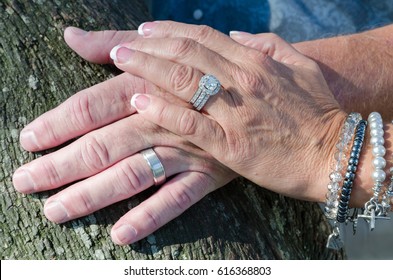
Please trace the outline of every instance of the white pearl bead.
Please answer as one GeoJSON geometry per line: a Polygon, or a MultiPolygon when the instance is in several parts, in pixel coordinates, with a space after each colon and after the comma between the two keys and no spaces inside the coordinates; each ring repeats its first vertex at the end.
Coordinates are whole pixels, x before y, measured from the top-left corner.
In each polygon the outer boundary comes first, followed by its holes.
{"type": "Polygon", "coordinates": [[[381,129],[371,129],[371,132],[370,133],[372,137],[375,136],[382,136],[384,135],[384,131],[381,129]]]}
{"type": "Polygon", "coordinates": [[[373,119],[377,119],[381,118],[381,115],[377,112],[373,112],[369,115],[368,120],[371,121],[373,119]]]}
{"type": "Polygon", "coordinates": [[[375,137],[371,137],[370,142],[373,146],[378,145],[384,145],[384,141],[385,142],[383,137],[381,136],[373,136],[375,137]]]}
{"type": "Polygon", "coordinates": [[[380,156],[378,157],[383,157],[385,155],[386,151],[384,147],[385,146],[379,145],[377,145],[373,147],[372,152],[375,157],[380,156]]]}
{"type": "Polygon", "coordinates": [[[375,170],[372,174],[372,177],[375,183],[376,182],[380,182],[380,183],[384,181],[386,177],[386,173],[382,170],[380,169],[375,170]]]}
{"type": "Polygon", "coordinates": [[[370,122],[370,128],[373,129],[383,129],[383,125],[382,121],[376,121],[374,122],[370,122]]]}
{"type": "Polygon", "coordinates": [[[375,168],[379,169],[383,169],[386,165],[386,160],[382,157],[375,157],[373,160],[373,164],[375,168]]]}
{"type": "Polygon", "coordinates": [[[369,123],[376,122],[380,121],[379,120],[379,118],[375,117],[369,117],[368,120],[369,123]]]}

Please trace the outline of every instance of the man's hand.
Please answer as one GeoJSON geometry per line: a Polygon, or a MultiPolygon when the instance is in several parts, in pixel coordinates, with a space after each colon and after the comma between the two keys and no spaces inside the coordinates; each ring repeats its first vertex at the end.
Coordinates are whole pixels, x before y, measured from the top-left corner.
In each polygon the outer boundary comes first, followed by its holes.
{"type": "MultiPolygon", "coordinates": [[[[42,115],[27,126],[20,134],[21,145],[28,151],[37,151],[55,147],[77,137],[81,137],[58,151],[35,160],[19,168],[13,176],[13,182],[16,189],[23,193],[30,193],[53,189],[79,181],[46,200],[44,211],[49,220],[59,224],[91,213],[106,206],[128,198],[154,185],[152,173],[147,163],[139,152],[153,146],[165,169],[167,177],[172,177],[156,193],[123,216],[112,228],[112,238],[115,243],[122,245],[134,242],[148,235],[179,215],[210,192],[227,183],[237,175],[219,163],[208,154],[177,136],[141,118],[132,107],[129,101],[135,92],[155,91],[177,103],[182,101],[164,92],[153,84],[132,75],[125,73],[77,93],[56,108],[42,115]]],[[[65,39],[73,49],[88,60],[99,63],[109,63],[109,52],[112,47],[124,41],[134,40],[136,32],[91,32],[87,33],[72,28],[65,31],[65,39]]]]}

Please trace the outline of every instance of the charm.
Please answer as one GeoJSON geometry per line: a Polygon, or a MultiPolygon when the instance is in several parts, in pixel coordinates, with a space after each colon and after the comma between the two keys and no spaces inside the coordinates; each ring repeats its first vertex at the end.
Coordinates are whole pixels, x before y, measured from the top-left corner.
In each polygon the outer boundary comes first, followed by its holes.
{"type": "Polygon", "coordinates": [[[375,228],[376,221],[377,219],[386,220],[390,220],[390,217],[385,216],[383,215],[379,215],[382,213],[378,208],[378,204],[374,201],[372,199],[370,204],[370,201],[366,203],[365,208],[365,209],[361,215],[358,215],[359,218],[362,218],[366,220],[366,221],[369,225],[370,231],[373,231],[375,228]],[[379,210],[377,211],[376,211],[377,209],[379,210]]]}
{"type": "Polygon", "coordinates": [[[333,232],[329,235],[326,247],[330,249],[337,250],[341,249],[344,245],[344,242],[340,235],[340,231],[338,227],[336,226],[333,230],[333,232]]]}

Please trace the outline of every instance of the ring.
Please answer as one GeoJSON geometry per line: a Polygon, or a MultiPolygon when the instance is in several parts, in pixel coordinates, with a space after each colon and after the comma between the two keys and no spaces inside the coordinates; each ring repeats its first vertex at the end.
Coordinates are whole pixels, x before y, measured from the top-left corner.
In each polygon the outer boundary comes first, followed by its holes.
{"type": "Polygon", "coordinates": [[[221,87],[221,85],[218,79],[212,75],[210,74],[206,74],[200,79],[198,89],[193,96],[189,103],[191,103],[196,110],[199,111],[204,107],[210,97],[218,93],[221,87]]]}
{"type": "Polygon", "coordinates": [[[163,184],[166,180],[166,177],[164,168],[160,160],[155,152],[152,148],[150,148],[140,152],[143,156],[144,158],[147,162],[153,174],[153,178],[154,182],[155,185],[159,185],[163,184]]]}

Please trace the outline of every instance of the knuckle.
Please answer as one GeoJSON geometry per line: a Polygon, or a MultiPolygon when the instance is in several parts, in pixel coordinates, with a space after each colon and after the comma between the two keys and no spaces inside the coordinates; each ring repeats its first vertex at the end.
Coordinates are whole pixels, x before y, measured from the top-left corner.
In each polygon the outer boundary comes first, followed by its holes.
{"type": "Polygon", "coordinates": [[[214,35],[216,31],[211,27],[206,25],[201,25],[196,27],[195,35],[199,42],[203,42],[211,39],[214,35]]]}
{"type": "Polygon", "coordinates": [[[193,201],[192,196],[193,195],[189,193],[187,188],[183,188],[179,190],[173,189],[169,191],[170,197],[172,201],[171,205],[172,204],[174,203],[174,205],[179,211],[177,212],[183,212],[191,206],[193,201]]]}
{"type": "Polygon", "coordinates": [[[187,38],[178,38],[173,41],[171,48],[171,53],[173,53],[175,57],[182,59],[183,58],[189,57],[195,50],[197,46],[197,44],[194,40],[187,38]]]}
{"type": "MultiPolygon", "coordinates": [[[[53,119],[51,118],[43,117],[45,118],[41,118],[41,120],[39,124],[40,126],[40,130],[43,129],[41,130],[46,133],[44,135],[49,138],[48,139],[47,141],[52,147],[53,143],[55,145],[57,145],[62,142],[61,136],[58,133],[53,122],[53,119]]],[[[40,138],[36,139],[39,140],[40,138]]]]}
{"type": "Polygon", "coordinates": [[[307,58],[306,57],[307,61],[308,65],[309,63],[309,68],[316,72],[321,72],[321,69],[317,62],[311,59],[307,58]]]}
{"type": "Polygon", "coordinates": [[[84,214],[88,214],[92,213],[96,211],[96,208],[93,200],[91,196],[90,197],[88,192],[76,191],[74,195],[76,196],[74,201],[77,201],[77,203],[79,206],[80,207],[78,217],[81,213],[84,214]]]}
{"type": "Polygon", "coordinates": [[[239,86],[242,88],[248,89],[246,90],[249,92],[257,92],[259,88],[260,88],[262,83],[261,79],[257,75],[243,71],[244,72],[240,72],[237,74],[239,86]]]}
{"type": "Polygon", "coordinates": [[[86,167],[92,171],[100,171],[110,165],[110,157],[108,149],[103,141],[95,136],[88,136],[85,140],[81,148],[81,158],[86,167]]]}
{"type": "Polygon", "coordinates": [[[275,33],[267,33],[266,36],[268,40],[276,42],[276,41],[280,41],[283,39],[280,36],[275,33]]]}
{"type": "Polygon", "coordinates": [[[42,162],[42,166],[44,171],[44,173],[49,180],[49,182],[50,186],[55,187],[61,185],[62,179],[62,178],[59,172],[56,167],[56,165],[51,158],[47,158],[47,160],[45,160],[42,162]]]}
{"type": "MultiPolygon", "coordinates": [[[[267,54],[257,50],[253,49],[248,49],[247,51],[248,53],[249,61],[254,61],[256,64],[261,65],[265,65],[265,64],[267,60],[268,56],[267,54]]],[[[248,59],[247,60],[248,62],[248,59]]]]}
{"type": "Polygon", "coordinates": [[[172,68],[170,75],[170,84],[171,88],[175,90],[177,92],[187,91],[188,92],[189,87],[194,84],[193,83],[194,75],[194,71],[192,67],[178,64],[175,64],[172,68]]]}
{"type": "Polygon", "coordinates": [[[195,135],[197,127],[197,122],[193,114],[194,112],[190,110],[186,110],[179,116],[178,121],[178,123],[177,128],[178,126],[180,135],[186,136],[190,136],[195,135]]]}
{"type": "Polygon", "coordinates": [[[94,125],[95,121],[94,120],[94,114],[92,114],[91,110],[91,106],[90,95],[86,93],[82,94],[81,94],[74,96],[71,100],[69,109],[70,113],[69,115],[70,117],[71,125],[79,129],[83,129],[84,127],[94,125]]]}
{"type": "Polygon", "coordinates": [[[134,168],[133,167],[130,162],[123,162],[125,163],[121,164],[117,170],[117,177],[119,184],[120,187],[119,194],[124,194],[125,196],[138,193],[143,185],[139,174],[136,173],[134,168]]]}
{"type": "Polygon", "coordinates": [[[145,218],[143,220],[146,224],[148,228],[156,229],[160,228],[162,224],[161,221],[159,214],[156,214],[150,207],[144,209],[144,214],[145,218]]]}

